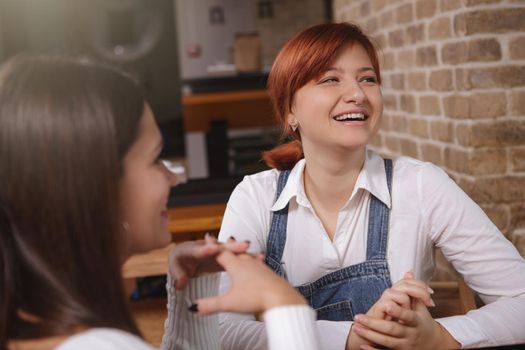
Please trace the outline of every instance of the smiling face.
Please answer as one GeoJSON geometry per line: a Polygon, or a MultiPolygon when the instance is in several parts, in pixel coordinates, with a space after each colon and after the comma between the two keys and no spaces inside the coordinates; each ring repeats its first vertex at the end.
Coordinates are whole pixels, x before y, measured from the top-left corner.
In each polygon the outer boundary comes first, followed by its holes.
{"type": "Polygon", "coordinates": [[[171,238],[168,229],[168,223],[167,204],[170,188],[176,184],[176,177],[168,171],[159,158],[162,146],[162,139],[161,134],[156,124],[151,110],[147,105],[139,126],[139,135],[126,154],[123,161],[123,176],[120,183],[120,199],[125,235],[124,241],[129,255],[143,252],[153,249],[162,247],[168,244],[171,238]]]}
{"type": "Polygon", "coordinates": [[[360,44],[355,43],[344,50],[327,70],[319,77],[310,81],[295,93],[292,109],[288,116],[288,121],[290,125],[298,124],[306,157],[309,150],[345,151],[363,149],[377,131],[383,110],[383,103],[381,91],[374,68],[366,51],[360,44]]]}

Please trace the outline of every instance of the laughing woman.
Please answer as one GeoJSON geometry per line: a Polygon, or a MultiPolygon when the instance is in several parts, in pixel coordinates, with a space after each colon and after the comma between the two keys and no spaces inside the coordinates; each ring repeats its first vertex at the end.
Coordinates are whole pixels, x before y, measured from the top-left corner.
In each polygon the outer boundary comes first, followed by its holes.
{"type": "MultiPolygon", "coordinates": [[[[407,157],[384,158],[366,147],[379,128],[383,111],[380,70],[376,51],[370,40],[354,25],[345,23],[314,26],[298,34],[287,43],[277,57],[270,73],[268,88],[283,134],[290,141],[264,154],[264,160],[274,169],[245,177],[232,194],[228,203],[219,238],[224,241],[232,235],[238,240],[250,240],[255,251],[266,252],[266,264],[293,284],[316,310],[323,349],[357,348],[367,342],[392,348],[450,348],[525,342],[525,261],[476,204],[440,169],[432,164],[407,157]],[[433,320],[426,309],[432,302],[424,291],[434,271],[434,248],[440,248],[445,256],[487,305],[464,315],[433,320]]],[[[226,313],[221,317],[222,345],[229,349],[264,348],[264,326],[253,317],[226,313]]],[[[225,275],[221,284],[226,288],[230,283],[225,275]]]]}

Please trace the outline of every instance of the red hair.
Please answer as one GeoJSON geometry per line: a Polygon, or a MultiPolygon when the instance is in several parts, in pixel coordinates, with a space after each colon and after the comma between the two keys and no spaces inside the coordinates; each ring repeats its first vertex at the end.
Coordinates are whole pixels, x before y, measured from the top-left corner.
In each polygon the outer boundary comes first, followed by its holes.
{"type": "Polygon", "coordinates": [[[268,90],[278,122],[282,131],[282,140],[292,140],[263,153],[262,157],[268,166],[281,170],[291,169],[298,161],[304,157],[299,132],[292,130],[287,121],[287,117],[291,110],[295,93],[310,81],[322,75],[332,64],[343,50],[353,43],[359,43],[367,52],[377,76],[378,82],[381,83],[378,57],[376,49],[371,41],[361,30],[358,26],[350,23],[328,23],[314,26],[302,31],[289,40],[281,50],[275,60],[268,78],[268,90]]]}

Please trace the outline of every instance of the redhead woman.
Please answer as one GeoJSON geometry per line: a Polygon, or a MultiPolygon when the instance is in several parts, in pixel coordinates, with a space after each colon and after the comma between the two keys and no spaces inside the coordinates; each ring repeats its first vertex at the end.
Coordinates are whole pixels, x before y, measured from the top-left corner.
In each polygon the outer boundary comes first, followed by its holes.
{"type": "MultiPolygon", "coordinates": [[[[232,235],[239,241],[250,240],[252,252],[265,252],[267,265],[294,285],[317,312],[317,324],[323,349],[366,348],[374,344],[391,348],[412,349],[454,348],[525,342],[525,261],[477,205],[440,169],[432,164],[407,157],[385,159],[367,147],[380,126],[383,109],[380,69],[376,50],[367,36],[356,25],[342,23],[313,26],[293,37],[278,54],[269,76],[268,90],[286,142],[262,156],[273,169],[245,177],[230,196],[219,237],[222,242],[232,235]],[[473,290],[477,292],[486,305],[461,316],[433,319],[426,308],[433,305],[427,283],[434,273],[434,248],[439,248],[473,290]]],[[[224,314],[220,319],[223,347],[230,349],[261,349],[265,345],[264,325],[250,315],[224,314]]],[[[229,278],[225,275],[221,283],[226,289],[229,285],[229,278]]]]}
{"type": "MultiPolygon", "coordinates": [[[[166,205],[170,189],[177,181],[158,158],[162,147],[161,135],[152,113],[136,84],[126,76],[112,68],[77,59],[56,57],[18,57],[5,64],[0,73],[0,349],[58,349],[62,350],[103,349],[153,349],[143,341],[128,308],[121,276],[122,263],[131,255],[164,246],[170,241],[166,205]]],[[[170,255],[168,318],[163,346],[181,349],[219,349],[218,321],[216,316],[200,316],[219,311],[250,312],[264,313],[264,318],[272,325],[267,329],[271,349],[318,349],[313,313],[302,296],[255,257],[245,253],[250,243],[230,241],[221,245],[211,237],[200,241],[178,244],[170,255]],[[217,296],[219,278],[216,271],[226,269],[232,280],[232,289],[224,295],[217,296]]]]}

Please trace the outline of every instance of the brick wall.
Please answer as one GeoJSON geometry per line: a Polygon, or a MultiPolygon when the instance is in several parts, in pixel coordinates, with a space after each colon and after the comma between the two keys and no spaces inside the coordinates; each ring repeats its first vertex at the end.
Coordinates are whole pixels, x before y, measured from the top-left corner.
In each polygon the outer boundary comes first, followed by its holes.
{"type": "Polygon", "coordinates": [[[278,52],[287,40],[297,33],[306,28],[316,24],[325,22],[324,3],[320,0],[282,0],[280,1],[273,1],[273,17],[269,18],[257,18],[257,29],[261,37],[262,47],[262,64],[270,67],[278,52]]]}
{"type": "Polygon", "coordinates": [[[382,69],[385,110],[382,129],[374,141],[374,147],[383,153],[392,155],[403,154],[435,163],[445,169],[457,182],[485,211],[506,236],[525,254],[525,0],[421,0],[417,1],[399,0],[334,0],[334,19],[339,22],[352,21],[362,26],[377,42],[382,51],[382,69]]]}

